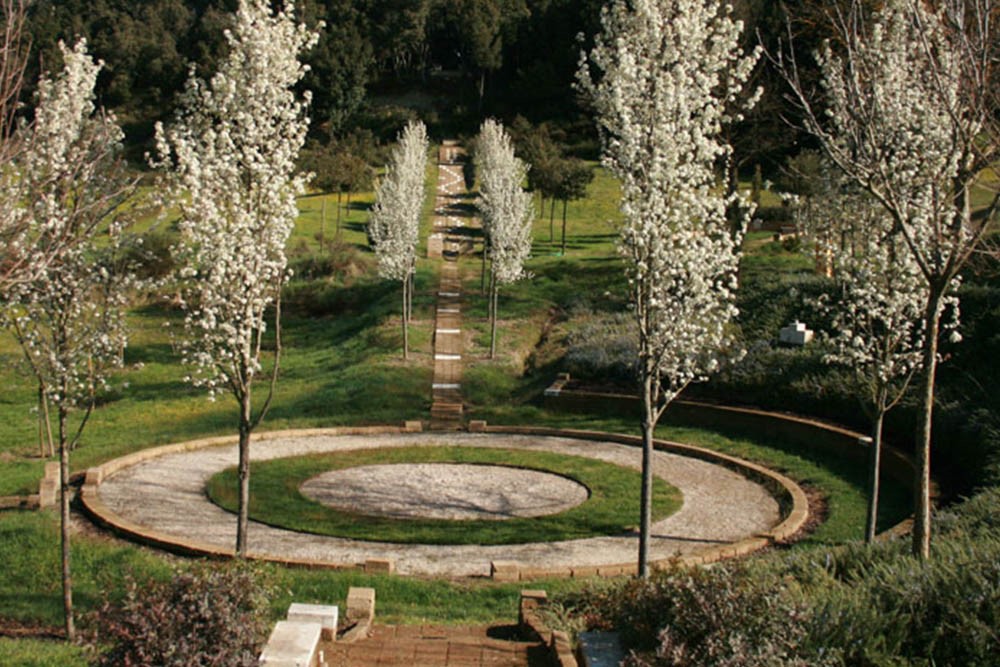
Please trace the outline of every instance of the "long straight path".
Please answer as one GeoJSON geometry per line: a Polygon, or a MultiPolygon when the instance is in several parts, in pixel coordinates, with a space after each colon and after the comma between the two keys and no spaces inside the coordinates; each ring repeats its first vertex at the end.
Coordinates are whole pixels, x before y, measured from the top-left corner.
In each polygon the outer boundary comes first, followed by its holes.
{"type": "Polygon", "coordinates": [[[465,188],[462,170],[463,149],[452,141],[444,141],[439,152],[439,172],[432,234],[428,244],[428,254],[441,260],[434,333],[434,369],[432,385],[431,428],[436,429],[456,429],[462,426],[463,408],[461,384],[463,364],[464,334],[462,323],[462,287],[459,260],[464,253],[471,251],[473,245],[468,233],[474,224],[467,201],[469,195],[465,188]]]}

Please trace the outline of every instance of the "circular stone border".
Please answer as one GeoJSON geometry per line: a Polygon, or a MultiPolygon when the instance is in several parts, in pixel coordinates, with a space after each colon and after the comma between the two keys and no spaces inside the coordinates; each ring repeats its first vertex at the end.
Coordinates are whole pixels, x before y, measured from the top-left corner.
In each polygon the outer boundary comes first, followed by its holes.
{"type": "MultiPolygon", "coordinates": [[[[276,528],[364,542],[401,544],[498,546],[589,539],[627,534],[639,514],[641,473],[633,467],[577,453],[537,450],[527,451],[502,447],[502,443],[485,446],[425,442],[388,448],[365,447],[274,458],[251,462],[251,520],[276,528]],[[395,463],[461,463],[515,469],[551,475],[577,484],[588,494],[584,501],[560,512],[532,518],[511,518],[502,522],[477,520],[465,521],[423,518],[395,519],[333,509],[303,497],[299,486],[318,471],[344,471],[363,466],[395,463]],[[266,497],[260,498],[260,488],[266,489],[266,497]]],[[[234,491],[239,486],[234,465],[209,476],[205,489],[210,500],[235,516],[238,500],[234,491]]],[[[653,523],[664,520],[683,506],[682,492],[659,477],[654,477],[653,523]]]]}
{"type": "MultiPolygon", "coordinates": [[[[809,516],[807,496],[794,481],[765,467],[707,449],[657,439],[654,444],[658,450],[721,465],[758,482],[770,491],[781,507],[779,523],[771,528],[740,540],[701,547],[682,555],[652,561],[653,568],[702,564],[748,554],[789,538],[803,528],[809,516]]],[[[138,542],[180,554],[230,559],[235,555],[232,548],[163,532],[135,522],[113,511],[100,496],[99,489],[103,481],[131,467],[161,457],[236,444],[234,435],[196,440],[144,449],[87,469],[80,495],[83,508],[96,523],[138,542]]],[[[491,562],[489,572],[496,581],[512,581],[545,578],[636,574],[635,560],[592,565],[553,567],[546,570],[513,562],[491,562]]],[[[592,431],[539,427],[489,426],[482,422],[470,424],[472,433],[547,437],[621,444],[636,447],[641,447],[641,437],[592,431]]],[[[420,433],[419,422],[415,426],[395,427],[391,426],[288,430],[253,434],[252,441],[325,436],[378,436],[420,433]]],[[[370,559],[362,563],[324,560],[320,558],[292,558],[250,553],[248,558],[310,568],[359,569],[376,572],[385,570],[385,563],[370,559]]]]}

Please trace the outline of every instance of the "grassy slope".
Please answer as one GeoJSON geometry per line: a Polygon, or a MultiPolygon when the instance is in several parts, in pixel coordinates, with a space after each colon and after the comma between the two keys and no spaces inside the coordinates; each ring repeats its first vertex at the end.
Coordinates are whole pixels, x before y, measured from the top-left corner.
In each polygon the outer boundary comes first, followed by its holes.
{"type": "MultiPolygon", "coordinates": [[[[485,303],[472,298],[467,304],[466,325],[478,330],[464,381],[472,416],[500,423],[529,423],[634,431],[632,419],[545,413],[532,402],[550,378],[569,314],[620,307],[624,294],[620,263],[614,253],[617,185],[605,172],[599,171],[586,201],[570,204],[568,257],[554,256],[546,219],[536,224],[534,257],[528,267],[535,277],[501,292],[500,360],[486,362],[485,303]]],[[[430,312],[436,282],[431,264],[420,262],[413,364],[404,365],[399,361],[398,289],[365,275],[328,281],[315,293],[319,315],[286,317],[283,371],[274,408],[263,428],[402,421],[427,415],[430,378],[430,312]]],[[[164,322],[180,325],[179,314],[151,306],[132,313],[136,334],[126,357],[133,369],[116,382],[128,384],[94,415],[81,448],[72,455],[76,471],[135,449],[169,441],[232,432],[235,419],[231,399],[208,402],[202,392],[186,386],[164,322]]],[[[519,585],[439,581],[267,568],[274,571],[287,594],[273,601],[276,616],[293,599],[305,602],[341,601],[350,585],[374,585],[379,591],[379,614],[385,621],[477,622],[514,617],[519,585]]],[[[0,615],[54,625],[60,622],[56,515],[52,513],[0,512],[0,560],[6,564],[0,579],[0,615]]],[[[836,461],[813,461],[764,443],[702,431],[663,429],[660,435],[726,450],[768,463],[824,490],[830,496],[831,518],[808,542],[824,544],[852,538],[860,529],[863,504],[859,471],[839,469],[836,461]]],[[[18,353],[7,336],[0,335],[0,382],[9,389],[0,396],[0,495],[35,491],[43,463],[35,454],[34,386],[14,369],[18,353]]],[[[82,611],[92,607],[100,591],[120,589],[122,573],[133,571],[139,576],[167,576],[176,559],[101,537],[78,535],[74,548],[78,605],[82,611]]],[[[314,247],[322,198],[302,199],[302,218],[290,245],[314,247]]],[[[372,195],[359,196],[342,225],[342,243],[364,246],[364,207],[372,195]]],[[[785,263],[802,267],[798,257],[772,248],[773,257],[758,260],[776,269],[785,263]]],[[[478,263],[462,261],[470,294],[479,289],[478,263]]],[[[538,583],[553,592],[578,586],[571,581],[538,583]]],[[[0,651],[31,652],[20,642],[4,642],[0,651]]],[[[429,189],[437,168],[428,166],[429,189]]],[[[333,200],[328,198],[328,226],[333,200]]]]}

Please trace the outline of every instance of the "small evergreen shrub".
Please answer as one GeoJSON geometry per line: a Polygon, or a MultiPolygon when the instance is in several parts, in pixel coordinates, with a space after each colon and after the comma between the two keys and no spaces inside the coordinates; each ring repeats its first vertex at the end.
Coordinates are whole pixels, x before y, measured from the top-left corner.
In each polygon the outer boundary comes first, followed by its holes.
{"type": "Polygon", "coordinates": [[[207,567],[189,572],[178,572],[168,581],[138,581],[128,578],[124,599],[118,600],[106,599],[88,619],[90,642],[98,653],[96,664],[111,667],[132,667],[156,665],[162,667],[193,667],[223,665],[230,667],[255,667],[260,646],[266,637],[268,589],[250,567],[239,566],[207,567]]]}

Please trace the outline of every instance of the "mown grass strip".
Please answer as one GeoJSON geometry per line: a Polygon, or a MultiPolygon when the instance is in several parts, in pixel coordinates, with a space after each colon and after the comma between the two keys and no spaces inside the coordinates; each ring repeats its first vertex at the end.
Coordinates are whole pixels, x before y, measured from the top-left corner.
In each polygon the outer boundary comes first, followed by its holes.
{"type": "MultiPolygon", "coordinates": [[[[640,476],[637,471],[595,459],[547,452],[492,448],[421,446],[361,450],[277,459],[252,464],[250,515],[256,521],[292,530],[361,540],[429,544],[475,544],[492,545],[555,541],[621,534],[628,531],[638,521],[640,476]],[[365,515],[328,507],[301,494],[299,488],[306,480],[324,472],[364,465],[402,463],[456,463],[509,466],[557,474],[574,480],[587,487],[590,493],[588,500],[564,512],[540,517],[497,520],[402,519],[365,515]]],[[[237,475],[234,467],[214,475],[208,482],[208,496],[225,509],[235,512],[237,505],[237,475]]],[[[682,503],[680,491],[657,478],[654,482],[654,521],[664,518],[678,509],[682,503]]]]}

